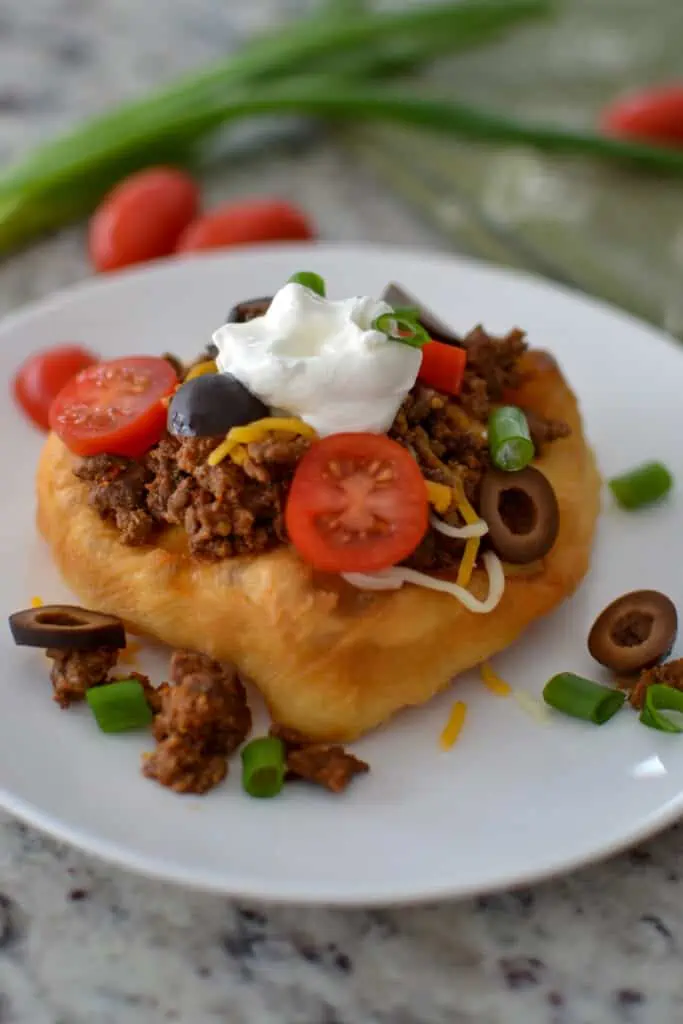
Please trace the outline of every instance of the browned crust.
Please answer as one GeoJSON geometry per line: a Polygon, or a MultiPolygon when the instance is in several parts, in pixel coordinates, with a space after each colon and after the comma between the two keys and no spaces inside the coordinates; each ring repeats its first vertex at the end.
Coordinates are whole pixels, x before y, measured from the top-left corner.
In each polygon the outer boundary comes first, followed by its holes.
{"type": "MultiPolygon", "coordinates": [[[[116,531],[88,506],[86,486],[73,475],[73,457],[53,434],[46,440],[37,476],[38,525],[61,572],[85,606],[122,617],[133,631],[149,634],[170,645],[194,648],[221,660],[234,660],[242,674],[257,684],[277,721],[321,740],[347,741],[382,723],[402,707],[423,703],[456,676],[507,647],[525,628],[573,592],[587,571],[600,500],[600,480],[592,453],[584,438],[576,400],[553,361],[536,356],[533,374],[515,399],[541,414],[564,419],[572,426],[571,438],[554,443],[536,464],[551,481],[559,500],[561,525],[558,541],[537,575],[509,578],[501,605],[490,615],[474,615],[449,596],[410,586],[388,594],[360,593],[334,577],[319,578],[290,550],[214,563],[200,563],[188,555],[181,531],[168,531],[156,547],[132,548],[120,544],[116,531]]],[[[487,588],[484,574],[478,570],[471,588],[481,597],[487,588]]]]}

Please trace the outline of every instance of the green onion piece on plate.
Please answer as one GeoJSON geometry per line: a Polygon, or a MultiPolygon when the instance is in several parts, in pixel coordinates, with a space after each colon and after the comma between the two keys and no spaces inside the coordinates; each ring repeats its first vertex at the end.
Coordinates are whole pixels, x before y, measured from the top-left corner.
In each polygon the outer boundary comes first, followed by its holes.
{"type": "Polygon", "coordinates": [[[526,417],[522,410],[515,406],[502,406],[492,411],[488,424],[488,442],[492,461],[498,469],[508,472],[516,472],[525,468],[533,459],[535,451],[526,417]]]}
{"type": "Polygon", "coordinates": [[[666,710],[679,712],[683,712],[683,692],[665,684],[653,684],[647,688],[644,705],[639,719],[642,723],[654,729],[665,732],[676,733],[683,733],[683,728],[661,712],[666,710]]]}
{"type": "Polygon", "coordinates": [[[242,787],[250,796],[258,798],[270,798],[279,794],[284,784],[286,769],[285,746],[279,738],[271,736],[254,739],[241,750],[242,768],[242,787]]]}
{"type": "Polygon", "coordinates": [[[116,733],[146,727],[152,722],[153,714],[147,702],[143,688],[138,680],[129,679],[90,688],[86,694],[86,700],[101,730],[106,733],[116,733]]]}
{"type": "Polygon", "coordinates": [[[631,510],[651,504],[661,499],[670,491],[673,482],[671,474],[663,464],[654,461],[643,464],[620,476],[613,478],[609,481],[609,486],[618,504],[623,508],[631,510]]]}
{"type": "Polygon", "coordinates": [[[421,347],[431,340],[427,332],[412,311],[399,311],[383,314],[375,319],[372,324],[372,328],[386,334],[389,339],[416,347],[421,347]]]}
{"type": "Polygon", "coordinates": [[[289,279],[289,283],[295,283],[308,288],[315,293],[322,297],[326,297],[326,286],[325,281],[319,274],[312,272],[306,272],[302,271],[295,274],[289,279]]]}
{"type": "Polygon", "coordinates": [[[555,709],[573,717],[592,722],[597,725],[601,725],[608,721],[624,705],[625,693],[598,684],[590,680],[571,673],[565,672],[552,677],[546,684],[543,691],[544,701],[555,709]]]}

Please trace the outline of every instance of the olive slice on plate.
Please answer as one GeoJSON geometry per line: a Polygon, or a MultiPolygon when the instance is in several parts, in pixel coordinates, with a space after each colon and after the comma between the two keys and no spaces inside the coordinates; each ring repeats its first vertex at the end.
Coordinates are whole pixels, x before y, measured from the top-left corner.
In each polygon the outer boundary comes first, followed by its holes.
{"type": "Polygon", "coordinates": [[[588,639],[588,650],[596,661],[618,673],[631,674],[652,666],[669,656],[676,640],[678,620],[676,608],[671,600],[661,592],[650,590],[639,590],[624,594],[605,608],[597,618],[590,631],[588,639]]]}
{"type": "Polygon", "coordinates": [[[414,308],[419,310],[419,321],[433,340],[437,340],[447,344],[463,347],[463,340],[453,332],[451,328],[430,311],[424,307],[423,303],[399,285],[392,283],[387,286],[382,294],[381,298],[395,309],[406,308],[414,308]]]}
{"type": "Polygon", "coordinates": [[[20,646],[61,649],[90,650],[100,647],[125,648],[126,640],[123,623],[116,617],[70,605],[46,605],[38,608],[30,608],[13,613],[9,618],[9,624],[15,643],[20,646]]]}
{"type": "Polygon", "coordinates": [[[169,405],[167,423],[169,433],[178,436],[213,437],[226,434],[233,427],[250,423],[270,415],[270,409],[231,375],[226,373],[204,374],[187,381],[176,391],[169,405]]]}
{"type": "Polygon", "coordinates": [[[244,323],[261,316],[267,312],[272,301],[272,297],[261,297],[240,302],[233,307],[227,317],[227,323],[244,323]]]}
{"type": "Polygon", "coordinates": [[[546,477],[538,470],[528,467],[518,472],[512,473],[492,469],[487,471],[482,482],[480,504],[481,516],[488,525],[490,541],[495,551],[502,559],[515,564],[527,564],[546,555],[554,545],[559,529],[559,510],[555,492],[546,477]]]}

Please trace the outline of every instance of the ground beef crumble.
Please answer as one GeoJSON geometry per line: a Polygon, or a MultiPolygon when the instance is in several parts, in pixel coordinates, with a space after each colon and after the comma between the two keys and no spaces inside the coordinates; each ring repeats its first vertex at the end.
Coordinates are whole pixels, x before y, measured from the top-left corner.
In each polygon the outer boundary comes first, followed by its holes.
{"type": "Polygon", "coordinates": [[[46,651],[47,657],[53,660],[50,676],[53,688],[53,699],[63,708],[68,708],[72,703],[83,700],[87,691],[91,688],[109,682],[108,673],[116,663],[119,652],[115,649],[103,647],[90,650],[50,649],[46,651]]]}
{"type": "MultiPolygon", "coordinates": [[[[207,458],[224,438],[178,438],[166,436],[140,461],[102,455],[83,459],[75,473],[90,486],[90,501],[102,517],[116,526],[124,543],[138,545],[153,542],[155,534],[167,524],[184,528],[190,551],[196,558],[216,560],[239,555],[259,554],[287,542],[283,511],[294,470],[310,443],[302,437],[271,434],[247,446],[243,466],[226,457],[217,467],[208,466],[207,458]]],[[[478,326],[462,339],[468,358],[461,393],[454,398],[418,383],[405,398],[389,434],[414,454],[427,480],[450,485],[459,480],[469,501],[477,508],[481,481],[489,465],[486,427],[491,408],[521,383],[519,360],[527,348],[523,333],[516,329],[498,338],[478,326]]],[[[422,543],[405,564],[424,571],[436,571],[457,566],[464,549],[464,542],[446,537],[430,528],[422,543]]],[[[531,434],[538,450],[570,433],[568,425],[528,413],[531,434]]],[[[461,523],[455,507],[444,515],[446,522],[461,523]]]]}
{"type": "Polygon", "coordinates": [[[227,760],[249,735],[252,722],[244,688],[234,668],[219,663],[206,656],[187,651],[175,651],[171,660],[171,684],[163,684],[157,692],[161,708],[154,721],[153,733],[158,745],[155,751],[143,759],[143,773],[163,785],[183,793],[203,793],[219,783],[227,773],[227,760]]]}
{"type": "Polygon", "coordinates": [[[641,710],[644,704],[647,689],[654,684],[663,684],[683,691],[683,657],[665,663],[646,670],[641,673],[636,683],[630,689],[628,700],[635,709],[641,710]]]}
{"type": "Polygon", "coordinates": [[[346,751],[340,744],[324,744],[308,739],[297,731],[274,723],[269,734],[280,738],[285,746],[288,778],[305,780],[321,786],[336,794],[343,793],[355,776],[369,772],[370,765],[346,751]]]}

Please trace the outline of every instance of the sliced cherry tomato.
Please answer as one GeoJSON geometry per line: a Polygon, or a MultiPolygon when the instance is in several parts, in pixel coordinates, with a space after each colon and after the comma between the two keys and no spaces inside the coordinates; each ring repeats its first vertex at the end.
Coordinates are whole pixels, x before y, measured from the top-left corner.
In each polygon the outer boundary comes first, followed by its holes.
{"type": "Polygon", "coordinates": [[[273,241],[285,241],[308,240],[314,237],[315,232],[311,223],[303,212],[287,202],[273,199],[264,199],[223,205],[195,220],[182,235],[177,246],[178,253],[273,241]]]}
{"type": "Polygon", "coordinates": [[[103,200],[90,221],[88,242],[91,261],[98,271],[110,271],[134,264],[163,257],[173,252],[180,235],[197,214],[199,203],[198,187],[189,175],[177,169],[160,167],[148,169],[131,175],[118,184],[103,200]]]}
{"type": "Polygon", "coordinates": [[[428,501],[426,485],[415,460],[407,450],[386,436],[363,433],[335,434],[313,444],[297,466],[286,508],[286,525],[291,541],[303,559],[319,570],[330,572],[372,572],[397,564],[417,548],[428,527],[428,501]]]}
{"type": "Polygon", "coordinates": [[[460,347],[432,340],[422,347],[422,362],[418,376],[424,383],[440,391],[457,396],[461,388],[467,360],[466,350],[460,347]]]}
{"type": "Polygon", "coordinates": [[[611,135],[679,146],[683,146],[683,84],[679,83],[649,89],[618,99],[606,108],[600,121],[604,131],[611,135]]]}
{"type": "Polygon", "coordinates": [[[104,452],[137,458],[159,440],[165,430],[167,411],[162,399],[171,393],[177,384],[175,371],[167,360],[155,357],[129,357],[101,363],[84,370],[71,380],[59,394],[50,408],[49,419],[51,428],[71,451],[79,455],[92,455],[104,452]]]}
{"type": "Polygon", "coordinates": [[[97,361],[95,356],[83,348],[75,345],[65,345],[31,355],[21,366],[13,380],[13,391],[15,398],[33,423],[45,430],[49,430],[49,410],[53,400],[69,380],[79,372],[97,361]]]}

